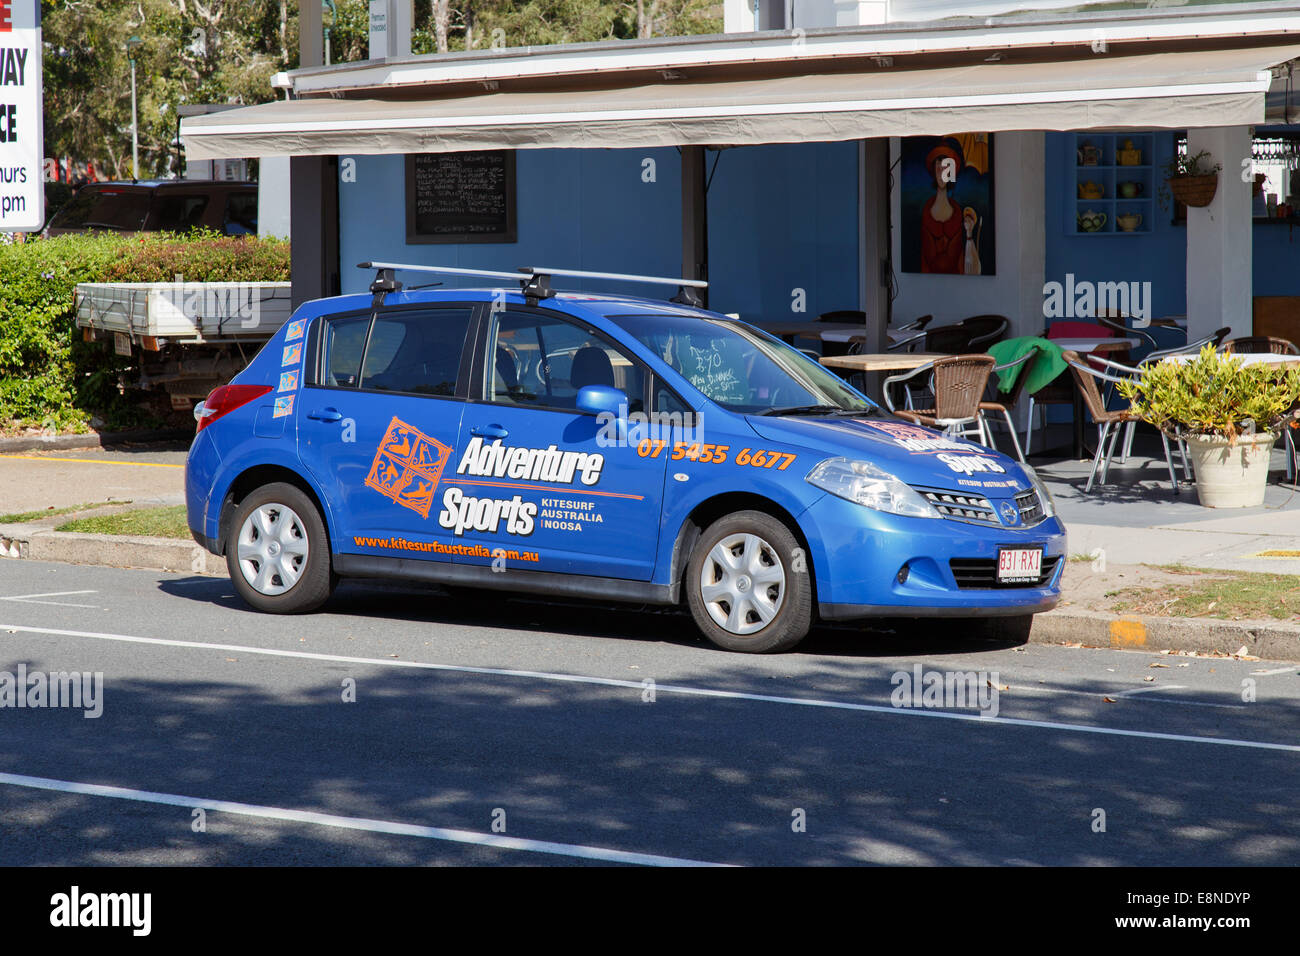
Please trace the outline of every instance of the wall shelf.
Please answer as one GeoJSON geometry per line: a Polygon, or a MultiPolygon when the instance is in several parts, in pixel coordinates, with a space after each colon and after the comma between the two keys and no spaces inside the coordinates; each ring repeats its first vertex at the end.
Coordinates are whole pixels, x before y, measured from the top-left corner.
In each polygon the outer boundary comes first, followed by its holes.
{"type": "Polygon", "coordinates": [[[1083,237],[1149,235],[1154,229],[1155,171],[1153,165],[1154,134],[1150,133],[1087,133],[1071,133],[1067,160],[1073,160],[1072,174],[1066,177],[1067,186],[1073,191],[1067,198],[1065,229],[1066,235],[1083,237]],[[1100,186],[1101,195],[1096,198],[1082,198],[1080,189],[1087,186],[1100,186]],[[1139,163],[1121,163],[1120,159],[1128,159],[1135,150],[1139,163]],[[1083,221],[1098,224],[1095,229],[1084,228],[1083,221]]]}

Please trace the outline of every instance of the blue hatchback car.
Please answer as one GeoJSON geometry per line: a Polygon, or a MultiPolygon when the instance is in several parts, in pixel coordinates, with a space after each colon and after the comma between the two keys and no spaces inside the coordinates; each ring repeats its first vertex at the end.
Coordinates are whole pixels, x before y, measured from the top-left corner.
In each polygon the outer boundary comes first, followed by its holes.
{"type": "Polygon", "coordinates": [[[551,291],[549,275],[521,269],[520,288],[401,290],[390,267],[381,267],[370,295],[351,295],[305,303],[241,374],[195,409],[200,424],[186,466],[188,522],[196,541],[227,560],[234,587],[254,609],[280,613],[309,611],[325,603],[340,577],[397,579],[644,604],[687,605],[698,627],[713,643],[734,651],[780,651],[798,644],[815,621],[891,617],[983,618],[1018,628],[1057,603],[1066,542],[1050,496],[1032,469],[995,451],[896,419],[808,356],[753,327],[681,301],[551,291]]]}

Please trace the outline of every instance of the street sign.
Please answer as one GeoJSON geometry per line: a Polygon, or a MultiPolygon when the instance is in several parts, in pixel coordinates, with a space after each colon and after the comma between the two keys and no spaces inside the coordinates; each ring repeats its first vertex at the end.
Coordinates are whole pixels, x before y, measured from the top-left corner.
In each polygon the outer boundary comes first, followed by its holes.
{"type": "Polygon", "coordinates": [[[43,97],[40,16],[40,0],[0,0],[0,231],[36,231],[44,224],[43,97]]]}

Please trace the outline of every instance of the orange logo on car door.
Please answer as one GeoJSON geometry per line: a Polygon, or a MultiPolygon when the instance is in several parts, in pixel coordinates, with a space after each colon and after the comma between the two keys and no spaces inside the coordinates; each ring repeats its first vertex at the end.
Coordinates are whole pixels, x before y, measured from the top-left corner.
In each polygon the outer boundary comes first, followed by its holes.
{"type": "Polygon", "coordinates": [[[365,484],[394,501],[398,505],[412,510],[427,518],[433,501],[434,492],[452,448],[424,434],[414,427],[394,417],[379,445],[365,484]]]}

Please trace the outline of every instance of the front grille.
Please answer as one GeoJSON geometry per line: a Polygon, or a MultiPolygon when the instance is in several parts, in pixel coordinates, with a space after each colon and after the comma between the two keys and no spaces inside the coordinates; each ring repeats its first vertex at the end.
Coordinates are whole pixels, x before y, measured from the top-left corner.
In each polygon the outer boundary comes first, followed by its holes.
{"type": "Polygon", "coordinates": [[[1051,579],[1062,556],[1043,556],[1040,574],[1038,581],[1009,584],[997,582],[998,559],[950,559],[949,564],[959,589],[1023,588],[1044,586],[1051,579]]]}
{"type": "Polygon", "coordinates": [[[981,496],[954,492],[919,489],[924,496],[944,517],[976,524],[998,526],[1000,523],[993,506],[988,499],[981,496]]]}
{"type": "Polygon", "coordinates": [[[1032,488],[1015,495],[1015,502],[1019,511],[1020,521],[1023,526],[1032,526],[1044,520],[1044,509],[1036,491],[1032,488]]]}

